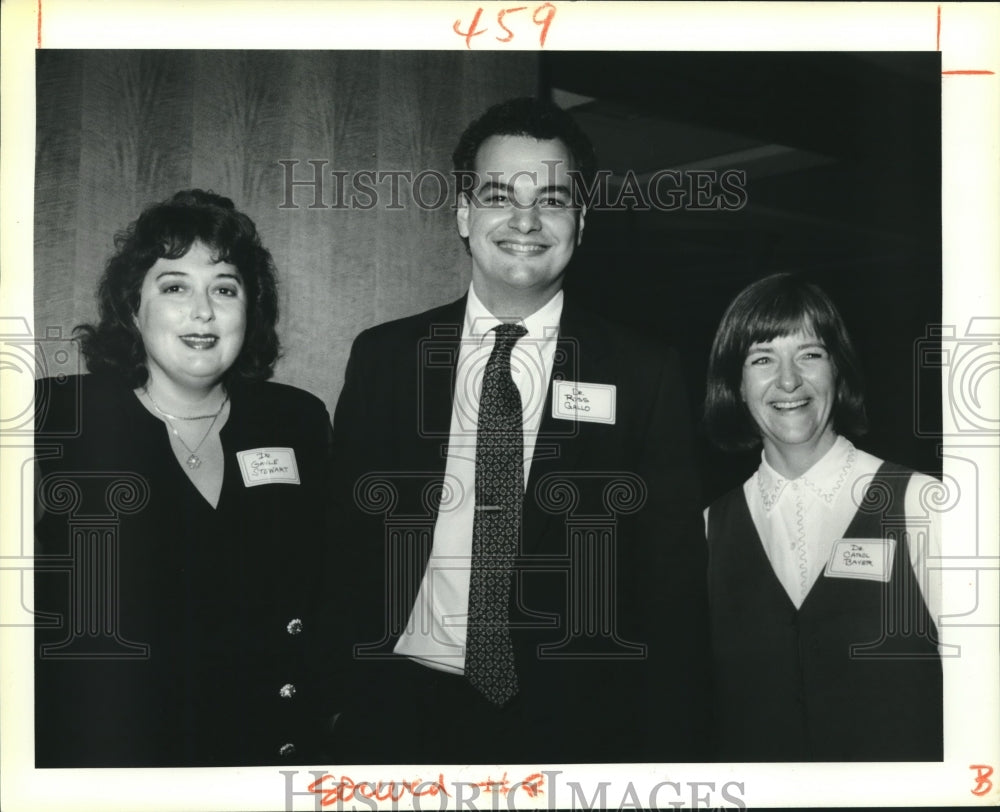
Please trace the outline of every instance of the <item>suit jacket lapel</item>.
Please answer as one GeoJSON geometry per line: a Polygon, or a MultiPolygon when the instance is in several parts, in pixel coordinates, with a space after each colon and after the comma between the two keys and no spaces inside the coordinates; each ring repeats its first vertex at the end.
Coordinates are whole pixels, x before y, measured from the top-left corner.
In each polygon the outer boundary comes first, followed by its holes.
{"type": "Polygon", "coordinates": [[[446,463],[445,452],[449,439],[455,379],[465,307],[465,297],[430,313],[417,335],[407,363],[413,364],[412,396],[400,399],[400,408],[409,408],[405,404],[416,404],[415,411],[399,414],[402,438],[411,438],[415,444],[410,453],[404,455],[411,470],[432,473],[443,479],[446,463]]]}
{"type": "Polygon", "coordinates": [[[590,381],[605,368],[602,343],[596,340],[592,323],[567,298],[563,306],[556,352],[547,392],[526,491],[523,519],[524,534],[523,551],[530,553],[536,548],[538,539],[543,536],[554,517],[552,513],[540,507],[537,497],[537,487],[549,473],[575,470],[582,445],[578,440],[579,426],[574,422],[552,417],[553,380],[590,381]]]}
{"type": "MultiPolygon", "coordinates": [[[[409,346],[404,347],[405,354],[397,359],[399,366],[394,367],[401,390],[393,411],[395,425],[389,429],[395,433],[399,444],[399,485],[404,512],[417,516],[432,529],[437,519],[446,464],[445,450],[449,439],[454,382],[465,306],[465,297],[458,301],[430,312],[414,326],[409,346]]],[[[408,568],[409,585],[407,594],[415,599],[429,559],[431,544],[427,543],[418,553],[413,567],[408,568]]]]}

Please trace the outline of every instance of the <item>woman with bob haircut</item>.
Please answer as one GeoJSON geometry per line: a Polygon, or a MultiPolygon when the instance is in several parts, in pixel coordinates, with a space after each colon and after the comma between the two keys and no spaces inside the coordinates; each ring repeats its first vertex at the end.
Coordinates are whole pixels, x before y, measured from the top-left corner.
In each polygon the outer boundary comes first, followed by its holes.
{"type": "Polygon", "coordinates": [[[98,287],[98,322],[77,328],[90,375],[39,380],[36,389],[36,446],[52,450],[38,455],[36,529],[36,767],[165,767],[281,764],[312,761],[308,707],[316,706],[306,647],[315,630],[310,610],[322,547],[331,420],[321,400],[292,386],[267,382],[279,354],[275,269],[252,221],[226,197],[194,188],[151,206],[119,235],[98,287]]]}
{"type": "Polygon", "coordinates": [[[860,451],[845,435],[860,435],[866,428],[862,384],[855,352],[840,315],[824,291],[793,274],[778,274],[756,281],[737,295],[723,315],[710,353],[704,421],[712,442],[729,451],[763,445],[760,467],[744,484],[716,500],[706,512],[713,655],[720,761],[938,761],[942,759],[942,679],[935,621],[940,611],[940,584],[927,576],[927,557],[940,555],[938,524],[925,507],[929,488],[939,494],[940,482],[860,451]]]}

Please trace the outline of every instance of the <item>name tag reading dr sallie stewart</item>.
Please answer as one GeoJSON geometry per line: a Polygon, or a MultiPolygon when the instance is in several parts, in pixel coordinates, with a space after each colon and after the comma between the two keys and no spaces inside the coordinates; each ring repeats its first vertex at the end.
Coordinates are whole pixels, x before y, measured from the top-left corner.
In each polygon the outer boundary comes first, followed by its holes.
{"type": "Polygon", "coordinates": [[[896,541],[892,539],[841,539],[836,541],[826,568],[826,577],[852,578],[879,581],[885,583],[890,579],[896,541]]]}
{"type": "Polygon", "coordinates": [[[245,487],[250,487],[266,484],[300,484],[300,479],[294,449],[281,447],[267,447],[236,452],[245,487]]]}

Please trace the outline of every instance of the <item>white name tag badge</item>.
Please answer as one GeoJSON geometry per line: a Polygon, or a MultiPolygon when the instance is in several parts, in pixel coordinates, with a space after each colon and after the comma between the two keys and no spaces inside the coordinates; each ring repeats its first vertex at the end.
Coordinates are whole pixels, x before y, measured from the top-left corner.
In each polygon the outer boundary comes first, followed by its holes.
{"type": "Polygon", "coordinates": [[[891,576],[896,540],[892,539],[841,539],[836,541],[825,571],[827,577],[850,578],[888,582],[891,576]]]}
{"type": "Polygon", "coordinates": [[[552,417],[562,419],[614,424],[616,412],[616,385],[600,384],[554,380],[553,384],[552,401],[552,417]]]}
{"type": "Polygon", "coordinates": [[[294,449],[281,447],[266,447],[237,452],[237,457],[245,487],[250,487],[266,484],[282,483],[287,484],[301,484],[294,449]]]}

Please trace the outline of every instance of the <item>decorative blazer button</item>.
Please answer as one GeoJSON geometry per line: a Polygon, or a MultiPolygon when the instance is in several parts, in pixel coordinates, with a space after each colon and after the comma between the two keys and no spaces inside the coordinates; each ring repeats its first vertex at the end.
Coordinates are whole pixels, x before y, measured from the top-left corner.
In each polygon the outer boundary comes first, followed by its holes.
{"type": "Polygon", "coordinates": [[[282,756],[286,756],[294,754],[296,751],[295,745],[291,743],[287,743],[282,745],[279,749],[279,754],[282,756]]]}
{"type": "Polygon", "coordinates": [[[294,618],[287,624],[286,629],[289,634],[294,635],[301,633],[303,625],[302,619],[294,618]]]}
{"type": "Polygon", "coordinates": [[[297,690],[294,684],[289,683],[282,686],[279,692],[281,697],[287,699],[291,698],[295,695],[297,690]]]}

